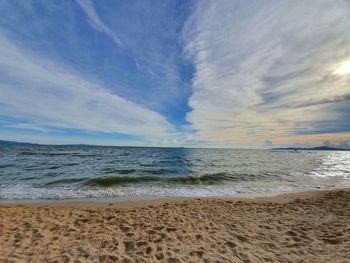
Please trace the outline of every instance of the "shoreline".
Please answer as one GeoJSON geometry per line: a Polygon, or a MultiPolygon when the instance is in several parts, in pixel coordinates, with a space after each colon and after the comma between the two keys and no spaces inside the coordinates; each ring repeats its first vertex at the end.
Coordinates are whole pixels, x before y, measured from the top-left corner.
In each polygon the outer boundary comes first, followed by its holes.
{"type": "Polygon", "coordinates": [[[101,207],[113,205],[115,207],[135,207],[147,205],[154,205],[161,204],[165,202],[176,202],[196,200],[243,200],[250,201],[248,200],[258,201],[260,200],[276,202],[284,200],[287,201],[301,197],[311,197],[320,192],[342,191],[350,191],[350,188],[347,187],[343,188],[334,188],[312,189],[304,189],[289,191],[263,192],[259,193],[238,193],[233,195],[188,197],[178,196],[139,196],[117,197],[99,197],[71,199],[0,199],[0,206],[14,206],[18,205],[23,206],[56,206],[79,207],[85,207],[92,206],[96,207],[101,206],[101,207]]]}

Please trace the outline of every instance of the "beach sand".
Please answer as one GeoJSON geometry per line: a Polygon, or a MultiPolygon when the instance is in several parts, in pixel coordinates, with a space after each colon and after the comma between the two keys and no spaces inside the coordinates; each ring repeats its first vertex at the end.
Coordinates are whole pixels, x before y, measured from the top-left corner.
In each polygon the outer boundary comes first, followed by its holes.
{"type": "Polygon", "coordinates": [[[210,198],[175,200],[162,200],[143,202],[102,204],[82,202],[72,203],[27,204],[23,205],[1,204],[0,211],[0,262],[167,262],[171,263],[210,262],[350,262],[350,190],[334,190],[287,194],[271,197],[250,199],[228,198],[210,198]]]}

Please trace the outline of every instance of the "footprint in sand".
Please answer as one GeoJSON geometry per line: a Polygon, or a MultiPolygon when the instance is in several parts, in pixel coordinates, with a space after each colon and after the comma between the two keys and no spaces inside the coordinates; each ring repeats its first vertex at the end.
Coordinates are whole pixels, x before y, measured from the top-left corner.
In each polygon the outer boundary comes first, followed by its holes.
{"type": "Polygon", "coordinates": [[[134,242],[132,241],[125,241],[124,243],[125,249],[125,253],[128,254],[132,254],[134,250],[134,242]]]}

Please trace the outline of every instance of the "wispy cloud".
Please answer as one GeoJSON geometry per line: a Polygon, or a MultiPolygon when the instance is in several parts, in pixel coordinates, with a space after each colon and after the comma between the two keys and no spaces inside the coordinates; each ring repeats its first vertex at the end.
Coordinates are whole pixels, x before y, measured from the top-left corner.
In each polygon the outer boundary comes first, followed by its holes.
{"type": "MultiPolygon", "coordinates": [[[[319,122],[331,122],[335,125],[348,129],[350,105],[348,99],[350,95],[349,84],[349,75],[339,75],[333,74],[343,62],[350,59],[350,2],[343,0],[328,1],[324,0],[306,1],[257,1],[199,1],[196,9],[186,26],[183,35],[187,55],[193,62],[196,72],[192,81],[193,94],[188,103],[193,109],[186,117],[197,134],[190,139],[203,140],[213,143],[231,142],[233,146],[252,146],[262,144],[268,139],[274,142],[284,143],[293,138],[295,142],[304,141],[298,134],[302,130],[314,134],[327,133],[327,127],[319,127],[319,122]]],[[[328,133],[333,139],[337,139],[337,135],[328,133]]]]}
{"type": "Polygon", "coordinates": [[[0,116],[25,119],[30,125],[19,125],[23,128],[34,128],[44,130],[54,128],[61,128],[78,129],[86,131],[114,133],[120,133],[132,135],[147,136],[151,138],[159,136],[166,136],[172,127],[163,116],[144,107],[110,92],[108,89],[88,80],[77,73],[66,70],[63,65],[58,65],[51,61],[34,55],[20,47],[16,46],[7,39],[0,37],[0,74],[1,78],[0,89],[0,116]]]}
{"type": "Polygon", "coordinates": [[[121,40],[117,36],[100,18],[95,9],[92,1],[90,0],[76,0],[76,1],[80,6],[88,17],[89,19],[90,25],[96,30],[106,34],[107,35],[112,38],[115,43],[120,47],[124,48],[125,46],[121,40]]]}

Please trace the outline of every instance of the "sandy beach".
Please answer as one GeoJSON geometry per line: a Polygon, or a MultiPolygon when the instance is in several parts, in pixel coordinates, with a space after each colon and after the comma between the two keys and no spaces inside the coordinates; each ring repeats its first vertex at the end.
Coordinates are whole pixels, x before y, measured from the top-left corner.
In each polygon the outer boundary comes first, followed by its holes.
{"type": "Polygon", "coordinates": [[[167,262],[171,263],[208,262],[350,262],[350,190],[332,190],[285,194],[272,197],[264,197],[251,199],[241,198],[203,198],[176,200],[164,200],[124,203],[95,203],[80,202],[24,204],[0,204],[0,262],[167,262]]]}

